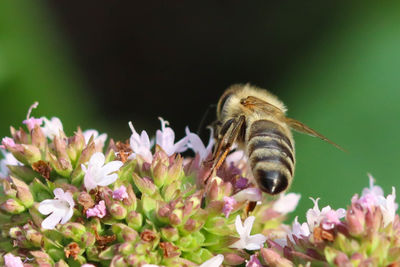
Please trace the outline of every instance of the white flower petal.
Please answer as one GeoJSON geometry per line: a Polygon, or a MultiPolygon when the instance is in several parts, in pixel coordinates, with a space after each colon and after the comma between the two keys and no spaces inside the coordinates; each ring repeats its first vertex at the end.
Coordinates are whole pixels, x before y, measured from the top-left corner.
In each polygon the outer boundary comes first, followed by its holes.
{"type": "Polygon", "coordinates": [[[52,214],[47,217],[47,218],[43,220],[41,226],[45,229],[54,229],[57,224],[59,223],[62,218],[62,215],[60,213],[54,212],[52,214]]]}
{"type": "Polygon", "coordinates": [[[244,222],[244,233],[246,236],[250,236],[252,227],[255,220],[255,217],[253,216],[249,216],[244,222]]]}
{"type": "Polygon", "coordinates": [[[110,174],[110,173],[118,171],[122,166],[123,164],[123,162],[119,161],[111,161],[102,167],[101,170],[104,174],[110,174]]]}
{"type": "Polygon", "coordinates": [[[217,254],[219,255],[213,257],[202,264],[198,267],[220,267],[223,262],[224,258],[225,257],[221,254],[217,254]]]}
{"type": "Polygon", "coordinates": [[[245,232],[245,230],[242,224],[242,223],[241,219],[239,215],[237,215],[235,222],[235,226],[237,231],[240,236],[242,236],[245,232]]]}
{"type": "Polygon", "coordinates": [[[84,177],[84,183],[85,187],[88,192],[97,187],[97,184],[95,180],[94,179],[94,178],[90,172],[86,172],[85,176],[84,177]]]}
{"type": "Polygon", "coordinates": [[[101,180],[97,182],[97,185],[102,186],[107,186],[113,183],[118,179],[118,175],[116,174],[113,174],[109,175],[103,176],[101,180]]]}
{"type": "Polygon", "coordinates": [[[295,210],[301,197],[301,195],[300,194],[290,193],[288,194],[281,194],[278,200],[273,204],[273,208],[274,210],[283,214],[286,214],[291,212],[295,210]]]}
{"type": "Polygon", "coordinates": [[[261,247],[262,246],[256,243],[248,243],[245,247],[245,249],[250,250],[259,250],[261,247]]]}
{"type": "Polygon", "coordinates": [[[73,214],[73,209],[71,208],[70,207],[64,215],[60,223],[63,224],[64,224],[70,220],[72,218],[73,214]]]}
{"type": "Polygon", "coordinates": [[[55,207],[56,207],[56,203],[54,203],[58,201],[52,199],[48,199],[46,200],[42,200],[44,201],[40,202],[38,209],[39,212],[44,215],[47,215],[54,211],[55,207]]]}
{"type": "Polygon", "coordinates": [[[103,166],[105,162],[105,158],[104,154],[100,152],[95,152],[91,157],[89,161],[89,165],[92,166],[99,166],[99,167],[103,166]]]}
{"type": "Polygon", "coordinates": [[[262,193],[259,188],[251,187],[253,188],[249,188],[239,191],[237,194],[233,195],[233,198],[238,202],[248,201],[252,201],[256,202],[262,200],[262,193]]]}
{"type": "Polygon", "coordinates": [[[253,244],[257,244],[259,247],[259,248],[265,243],[267,239],[264,235],[260,234],[255,234],[257,235],[253,235],[249,237],[248,242],[253,244]]]}

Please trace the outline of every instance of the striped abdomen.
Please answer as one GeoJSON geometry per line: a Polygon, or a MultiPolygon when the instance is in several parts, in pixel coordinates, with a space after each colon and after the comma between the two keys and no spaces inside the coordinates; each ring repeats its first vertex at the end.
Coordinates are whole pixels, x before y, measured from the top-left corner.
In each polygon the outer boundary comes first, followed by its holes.
{"type": "Polygon", "coordinates": [[[253,175],[261,190],[270,194],[277,194],[285,190],[289,185],[291,183],[294,172],[295,161],[294,152],[294,148],[292,138],[285,134],[285,129],[281,126],[274,122],[269,120],[258,120],[253,122],[249,131],[247,143],[248,154],[253,175]]]}

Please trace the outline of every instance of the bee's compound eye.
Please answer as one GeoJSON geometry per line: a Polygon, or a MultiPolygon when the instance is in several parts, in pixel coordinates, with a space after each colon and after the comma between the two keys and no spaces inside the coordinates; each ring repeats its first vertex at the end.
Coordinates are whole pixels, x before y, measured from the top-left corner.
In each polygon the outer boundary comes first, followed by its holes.
{"type": "Polygon", "coordinates": [[[262,170],[258,169],[256,173],[256,178],[260,187],[261,190],[269,194],[277,194],[285,190],[288,186],[288,180],[286,176],[287,175],[285,175],[279,171],[273,170],[262,170]]]}

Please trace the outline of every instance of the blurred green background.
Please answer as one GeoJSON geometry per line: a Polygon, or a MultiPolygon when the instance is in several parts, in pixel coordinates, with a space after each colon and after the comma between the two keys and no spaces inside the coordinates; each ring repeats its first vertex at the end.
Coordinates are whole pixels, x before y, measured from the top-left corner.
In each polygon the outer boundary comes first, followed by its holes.
{"type": "Polygon", "coordinates": [[[33,116],[57,116],[63,121],[66,132],[71,134],[78,124],[84,129],[95,128],[117,139],[130,137],[127,120],[132,120],[138,130],[147,129],[151,132],[160,126],[156,116],[162,116],[170,121],[179,139],[183,135],[186,124],[194,131],[209,104],[215,103],[225,88],[234,83],[247,82],[269,89],[280,97],[290,109],[288,114],[322,133],[349,151],[345,153],[324,142],[308,136],[296,134],[297,171],[291,190],[303,194],[297,214],[302,214],[313,205],[308,197],[320,197],[322,206],[329,204],[334,208],[345,207],[354,193],[360,193],[362,188],[368,185],[367,171],[371,173],[388,194],[393,186],[400,188],[397,166],[400,155],[400,140],[398,136],[400,129],[400,4],[395,2],[352,4],[342,1],[331,3],[288,1],[281,3],[258,1],[247,3],[240,1],[207,1],[200,3],[180,3],[172,1],[157,4],[117,1],[110,3],[104,0],[95,2],[53,1],[0,1],[0,136],[9,136],[9,125],[19,126],[29,106],[36,100],[41,103],[33,116]]]}

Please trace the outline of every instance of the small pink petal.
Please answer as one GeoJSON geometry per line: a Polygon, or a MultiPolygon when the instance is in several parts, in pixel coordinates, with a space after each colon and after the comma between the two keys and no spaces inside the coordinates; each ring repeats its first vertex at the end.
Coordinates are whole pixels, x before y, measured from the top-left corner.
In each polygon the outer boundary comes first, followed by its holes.
{"type": "Polygon", "coordinates": [[[43,119],[41,118],[37,118],[39,119],[32,117],[30,117],[30,118],[23,121],[23,123],[27,125],[27,127],[29,130],[30,131],[34,129],[36,125],[37,126],[41,126],[43,122],[43,119]]]}
{"type": "Polygon", "coordinates": [[[229,215],[233,209],[235,204],[237,203],[235,199],[231,197],[224,196],[224,204],[222,212],[223,212],[226,218],[230,217],[229,216],[229,215]]]}
{"type": "Polygon", "coordinates": [[[5,267],[23,267],[23,263],[20,257],[14,255],[10,253],[8,253],[4,255],[4,259],[5,267]]]}
{"type": "Polygon", "coordinates": [[[105,201],[103,200],[102,199],[99,203],[92,208],[87,210],[86,213],[87,218],[92,217],[96,217],[103,218],[106,214],[106,210],[105,201]]]}
{"type": "Polygon", "coordinates": [[[121,185],[119,188],[113,191],[113,199],[122,200],[129,197],[127,193],[126,188],[124,185],[121,185]]]}
{"type": "Polygon", "coordinates": [[[2,144],[5,148],[10,147],[10,148],[14,148],[16,145],[13,139],[9,137],[4,137],[2,140],[2,144]]]}

